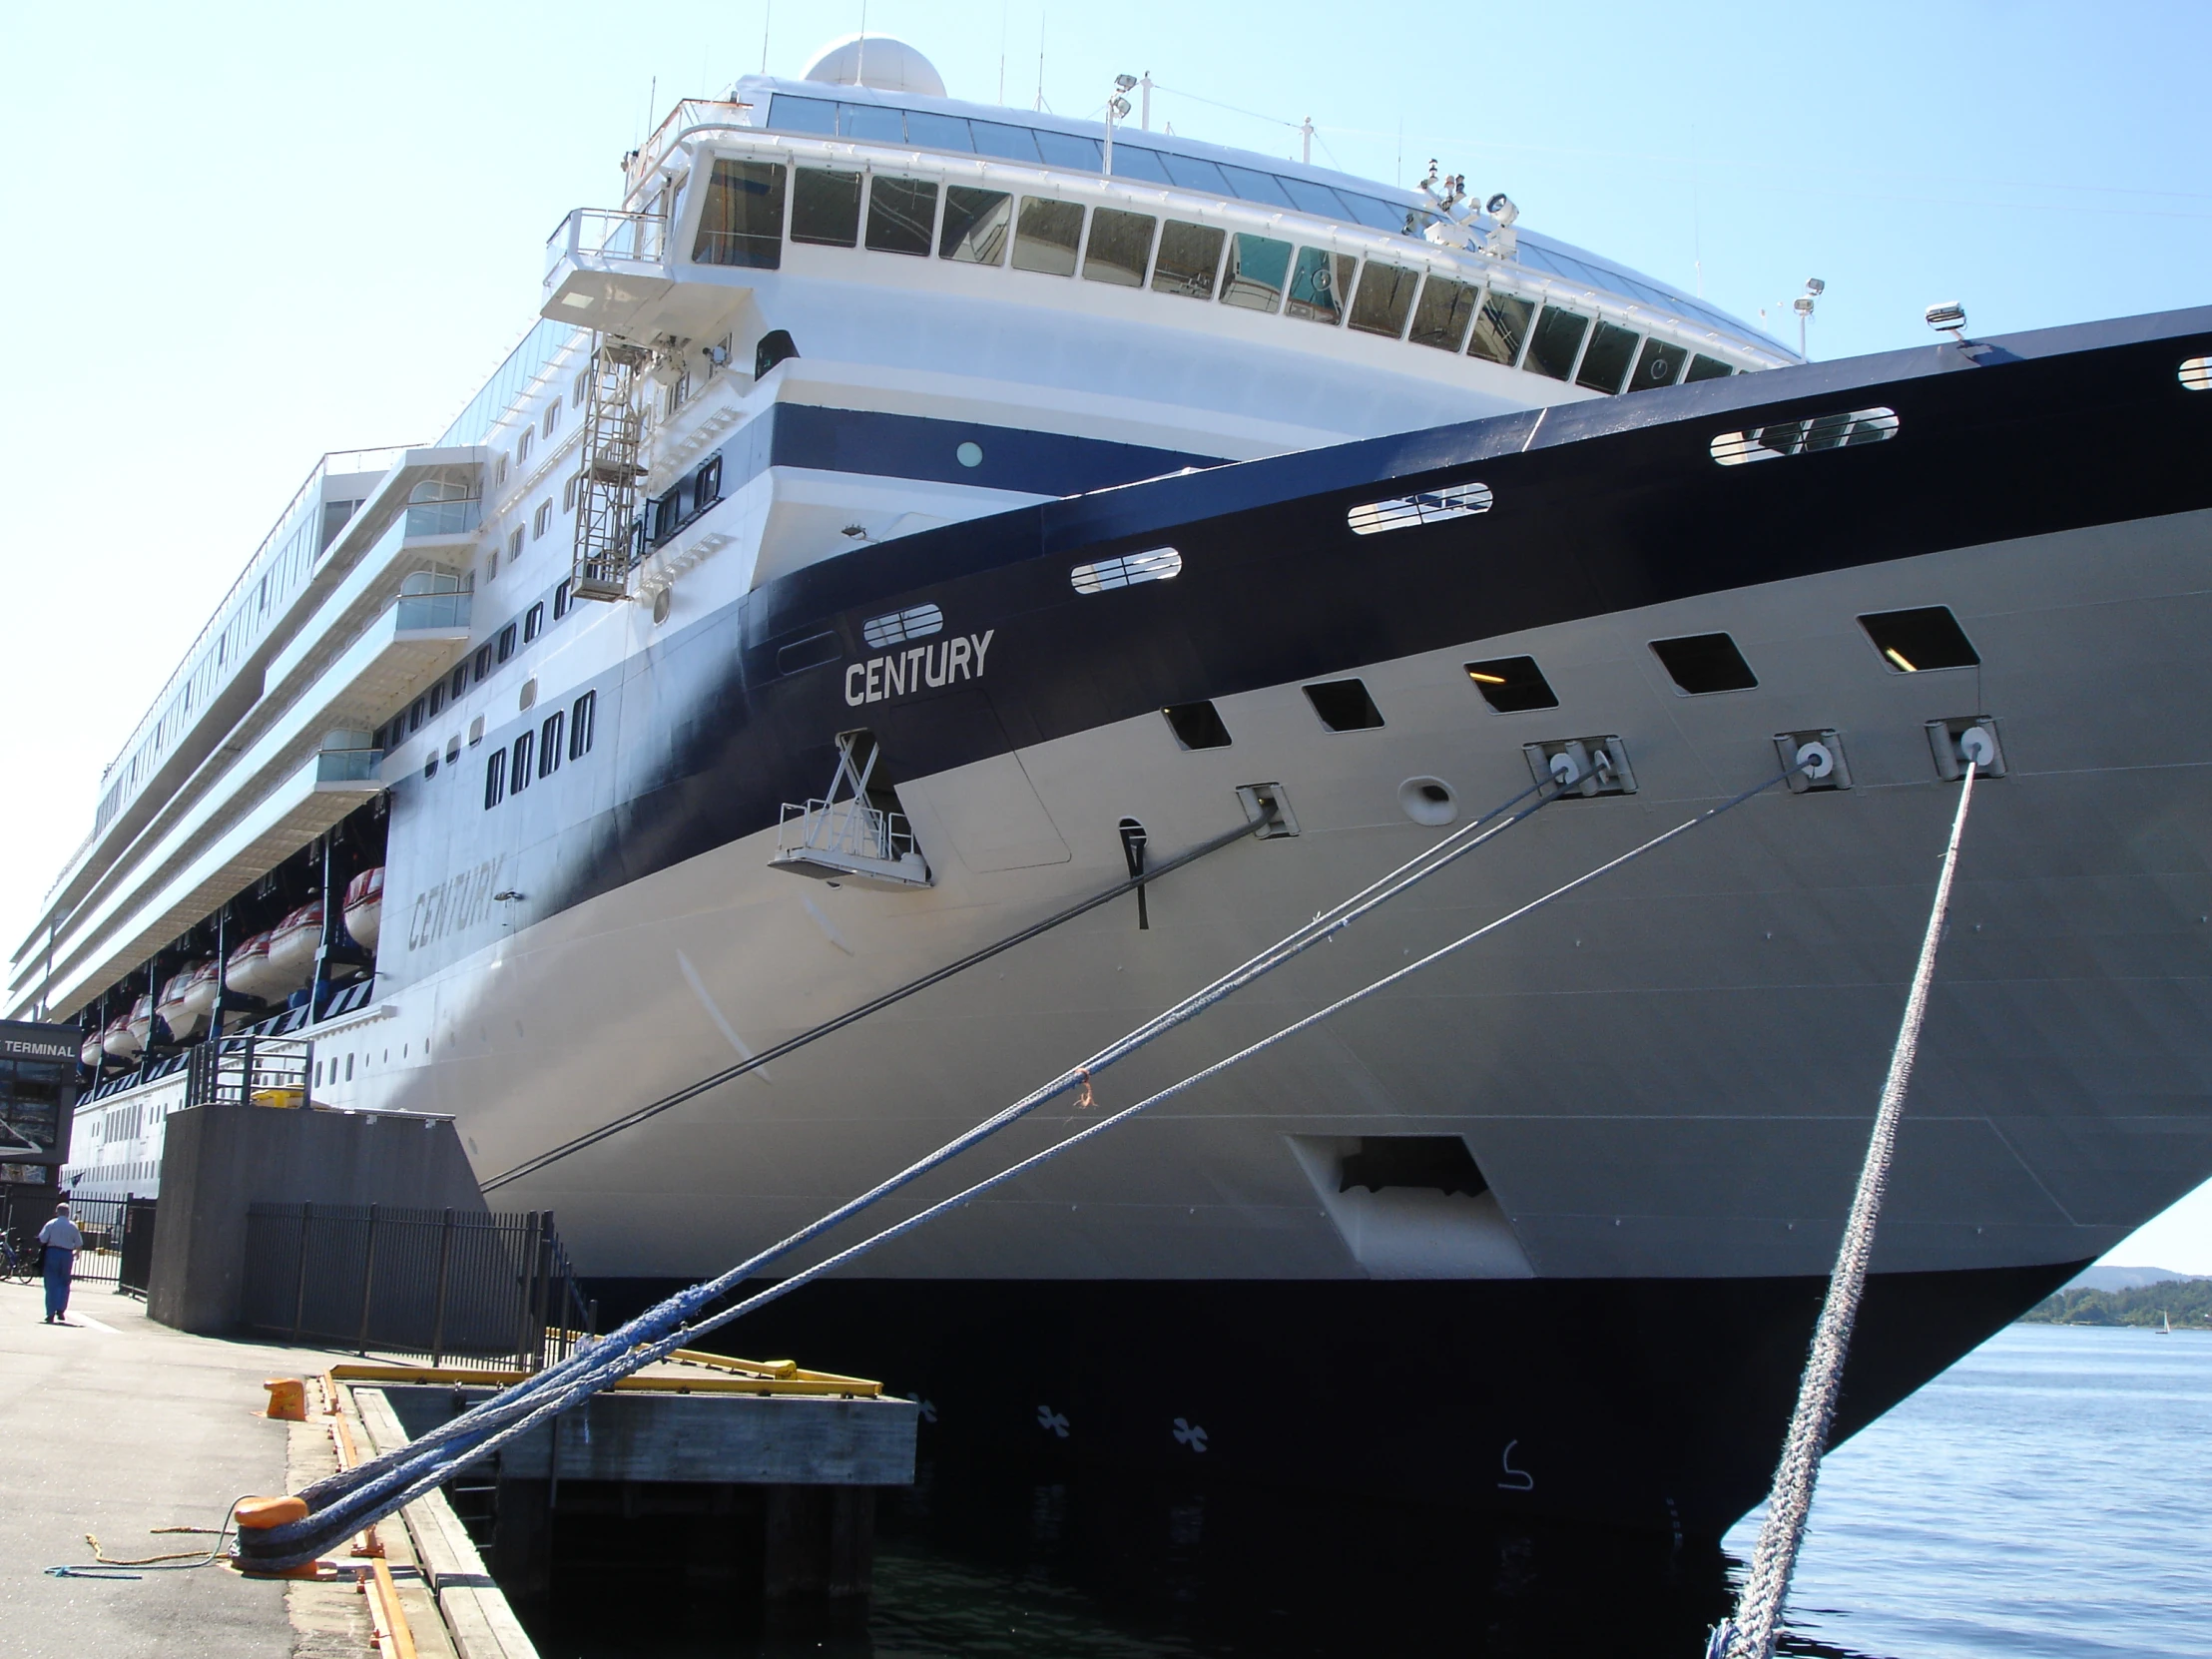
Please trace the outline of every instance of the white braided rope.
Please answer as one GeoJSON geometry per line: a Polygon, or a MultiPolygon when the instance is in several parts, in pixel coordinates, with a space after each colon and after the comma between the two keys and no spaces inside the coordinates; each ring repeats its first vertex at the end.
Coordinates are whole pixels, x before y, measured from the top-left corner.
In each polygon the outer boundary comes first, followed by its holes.
{"type": "Polygon", "coordinates": [[[1863,1168],[1816,1333],[1751,1565],[1734,1617],[1717,1628],[1707,1651],[1712,1659],[1772,1659],[1791,1579],[1807,1525],[1822,1455],[1828,1443],[1852,1333],[1861,1300],[1900,1121],[1914,1066],[1976,769],[1968,762],[1927,928],[1863,1168]]]}

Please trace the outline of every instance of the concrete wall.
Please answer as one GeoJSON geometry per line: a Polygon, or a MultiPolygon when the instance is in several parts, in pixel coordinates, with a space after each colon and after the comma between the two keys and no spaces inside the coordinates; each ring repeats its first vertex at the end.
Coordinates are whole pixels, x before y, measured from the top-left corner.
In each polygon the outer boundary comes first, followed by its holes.
{"type": "Polygon", "coordinates": [[[239,1326],[246,1269],[248,1208],[255,1202],[403,1206],[483,1212],[488,1209],[450,1121],[401,1115],[270,1108],[220,1102],[185,1110],[168,1119],[148,1306],[152,1319],[190,1333],[225,1334],[239,1326]]]}

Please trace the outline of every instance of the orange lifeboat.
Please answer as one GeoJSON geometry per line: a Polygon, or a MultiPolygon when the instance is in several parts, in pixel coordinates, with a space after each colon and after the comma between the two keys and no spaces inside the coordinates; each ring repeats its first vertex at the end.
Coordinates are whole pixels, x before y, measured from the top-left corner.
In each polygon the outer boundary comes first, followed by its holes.
{"type": "Polygon", "coordinates": [[[375,866],[355,874],[346,889],[342,913],[345,929],[356,943],[373,956],[379,935],[384,872],[383,866],[375,866]]]}

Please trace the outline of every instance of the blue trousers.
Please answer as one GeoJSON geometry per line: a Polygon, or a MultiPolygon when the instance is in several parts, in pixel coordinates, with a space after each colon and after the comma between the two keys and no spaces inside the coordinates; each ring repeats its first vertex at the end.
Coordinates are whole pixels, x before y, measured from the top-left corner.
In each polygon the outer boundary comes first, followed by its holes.
{"type": "Polygon", "coordinates": [[[49,1247],[45,1250],[43,1263],[46,1311],[49,1318],[58,1318],[66,1313],[70,1293],[74,1251],[49,1247]]]}

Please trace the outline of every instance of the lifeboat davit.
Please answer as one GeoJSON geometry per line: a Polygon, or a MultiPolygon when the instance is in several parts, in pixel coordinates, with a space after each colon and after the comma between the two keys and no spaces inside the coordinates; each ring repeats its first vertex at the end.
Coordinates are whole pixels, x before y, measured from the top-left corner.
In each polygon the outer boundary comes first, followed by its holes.
{"type": "Polygon", "coordinates": [[[228,987],[243,996],[266,1002],[283,993],[277,975],[271,969],[268,958],[272,934],[267,930],[251,936],[231,953],[226,964],[226,980],[228,987]]]}
{"type": "Polygon", "coordinates": [[[99,1069],[106,1057],[106,1053],[103,1033],[96,1029],[85,1034],[80,1050],[80,1062],[88,1068],[99,1069]]]}
{"type": "Polygon", "coordinates": [[[319,948],[323,923],[323,906],[319,899],[294,909],[269,934],[268,967],[276,983],[276,994],[284,994],[306,985],[312,976],[315,958],[319,948]]]}
{"type": "Polygon", "coordinates": [[[346,888],[342,913],[345,929],[354,941],[371,954],[375,952],[379,933],[384,871],[381,865],[361,871],[355,875],[346,888]]]}
{"type": "Polygon", "coordinates": [[[112,1058],[126,1061],[135,1058],[143,1047],[142,1039],[133,1034],[129,1014],[118,1014],[105,1028],[102,1037],[104,1052],[112,1058]]]}

